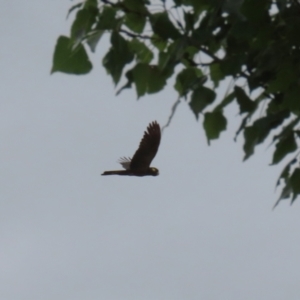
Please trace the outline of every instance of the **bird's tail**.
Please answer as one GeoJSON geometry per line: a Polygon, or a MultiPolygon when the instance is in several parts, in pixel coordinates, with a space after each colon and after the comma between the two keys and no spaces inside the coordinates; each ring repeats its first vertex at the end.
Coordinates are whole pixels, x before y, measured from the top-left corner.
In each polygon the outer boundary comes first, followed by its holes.
{"type": "Polygon", "coordinates": [[[127,170],[118,170],[114,171],[106,171],[101,174],[102,175],[129,175],[127,170]]]}

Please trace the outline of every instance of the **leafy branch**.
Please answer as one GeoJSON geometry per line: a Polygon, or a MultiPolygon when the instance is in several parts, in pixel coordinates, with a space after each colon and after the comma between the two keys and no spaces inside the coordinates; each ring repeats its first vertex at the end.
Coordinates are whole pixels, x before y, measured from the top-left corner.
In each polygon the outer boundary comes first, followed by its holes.
{"type": "MultiPolygon", "coordinates": [[[[79,75],[89,73],[93,67],[89,57],[88,47],[93,53],[103,34],[110,35],[110,47],[102,61],[104,67],[116,86],[123,77],[127,82],[119,88],[117,94],[128,88],[134,87],[138,97],[162,91],[171,80],[175,80],[174,88],[178,94],[178,98],[173,107],[166,126],[168,126],[181,99],[185,99],[196,119],[202,119],[208,143],[220,136],[226,130],[228,121],[224,114],[225,108],[233,103],[238,105],[241,123],[235,135],[243,134],[245,159],[251,157],[255,152],[256,147],[271,138],[273,147],[272,165],[277,164],[297,152],[299,140],[300,92],[300,39],[299,2],[294,0],[279,1],[259,0],[245,0],[241,3],[230,1],[206,0],[185,0],[161,1],[156,7],[153,0],[121,0],[114,2],[110,0],[87,0],[71,7],[69,13],[77,11],[69,37],[63,36],[58,38],[54,53],[52,71],[79,75]],[[226,78],[231,78],[233,83],[224,97],[217,104],[216,89],[226,78]],[[271,8],[277,4],[277,11],[271,8]],[[177,17],[172,14],[175,10],[177,17]]],[[[279,200],[290,198],[292,204],[300,193],[299,183],[300,173],[298,154],[286,166],[281,176],[282,192],[279,200]]]]}

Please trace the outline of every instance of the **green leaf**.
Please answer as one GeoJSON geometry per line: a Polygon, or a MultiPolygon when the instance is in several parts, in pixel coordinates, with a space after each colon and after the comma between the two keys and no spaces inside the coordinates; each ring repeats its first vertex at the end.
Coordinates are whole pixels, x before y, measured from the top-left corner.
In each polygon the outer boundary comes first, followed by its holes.
{"type": "Polygon", "coordinates": [[[148,65],[144,64],[137,64],[132,71],[133,77],[135,84],[138,97],[138,98],[146,94],[147,90],[147,83],[149,79],[149,70],[148,65]]]}
{"type": "Polygon", "coordinates": [[[292,165],[296,163],[297,163],[297,158],[293,158],[284,168],[281,173],[277,181],[276,185],[277,187],[280,183],[281,178],[282,180],[283,178],[286,183],[289,179],[290,171],[292,165]]]}
{"type": "Polygon", "coordinates": [[[242,131],[244,130],[246,126],[248,121],[249,121],[250,117],[249,115],[246,115],[242,120],[238,129],[236,132],[234,139],[234,141],[237,141],[237,138],[238,136],[241,132],[242,131]]]}
{"type": "Polygon", "coordinates": [[[128,43],[121,35],[116,32],[113,32],[111,38],[111,42],[112,46],[108,52],[103,59],[103,64],[109,75],[110,73],[116,85],[119,82],[124,66],[132,61],[134,57],[132,53],[129,48],[128,43]]]}
{"type": "Polygon", "coordinates": [[[300,87],[297,85],[292,88],[286,91],[284,95],[284,101],[283,105],[287,108],[299,115],[300,109],[300,87]]]}
{"type": "Polygon", "coordinates": [[[96,29],[103,30],[111,30],[115,29],[119,21],[120,20],[116,19],[116,10],[110,6],[104,6],[102,12],[100,13],[99,20],[96,26],[96,29]]]}
{"type": "Polygon", "coordinates": [[[166,79],[163,75],[159,68],[156,66],[150,65],[149,68],[149,72],[148,91],[147,89],[148,94],[156,93],[157,92],[163,89],[166,83],[166,79]]]}
{"type": "MultiPolygon", "coordinates": [[[[195,55],[199,53],[199,49],[198,48],[193,46],[189,46],[187,42],[187,44],[185,50],[185,54],[186,54],[192,59],[193,59],[195,55]]],[[[185,39],[182,40],[185,42],[185,39]]]]}
{"type": "Polygon", "coordinates": [[[138,14],[134,13],[127,13],[125,17],[125,19],[124,23],[128,28],[137,33],[142,33],[144,29],[146,22],[146,17],[143,15],[138,14]]]}
{"type": "Polygon", "coordinates": [[[166,82],[166,80],[161,73],[161,72],[157,66],[150,66],[146,64],[138,63],[132,70],[133,80],[135,84],[138,97],[138,98],[146,94],[147,93],[152,94],[150,93],[155,93],[159,91],[165,86],[166,82]]]}
{"type": "Polygon", "coordinates": [[[300,168],[296,168],[293,173],[290,179],[290,183],[293,191],[293,197],[291,201],[291,203],[293,203],[295,199],[300,193],[300,183],[299,185],[300,179],[300,168]]]}
{"type": "Polygon", "coordinates": [[[226,56],[220,63],[220,68],[223,74],[227,76],[228,75],[236,76],[241,70],[244,60],[245,54],[240,54],[238,55],[226,56]]]}
{"type": "Polygon", "coordinates": [[[272,93],[280,91],[284,92],[290,88],[291,84],[292,83],[293,83],[297,80],[298,76],[294,67],[292,63],[293,62],[287,62],[280,66],[278,71],[274,80],[270,81],[269,85],[266,91],[268,93],[272,93]]]}
{"type": "Polygon", "coordinates": [[[268,114],[277,113],[277,112],[282,110],[286,108],[283,104],[283,99],[284,95],[280,93],[276,93],[274,96],[274,98],[269,101],[268,106],[266,110],[266,114],[268,114]]]}
{"type": "Polygon", "coordinates": [[[170,54],[167,52],[160,52],[159,55],[158,67],[159,67],[161,71],[167,79],[173,75],[176,63],[175,61],[171,59],[170,54]]]}
{"type": "Polygon", "coordinates": [[[195,16],[194,13],[187,12],[183,11],[184,13],[185,27],[185,31],[188,32],[194,29],[195,16]]]}
{"type": "Polygon", "coordinates": [[[167,42],[165,39],[163,39],[159,36],[155,34],[153,34],[151,38],[151,42],[159,51],[163,51],[166,47],[168,43],[167,42]]]}
{"type": "Polygon", "coordinates": [[[169,19],[168,14],[165,12],[159,12],[161,13],[152,14],[150,17],[150,22],[154,33],[166,40],[168,39],[172,39],[174,40],[178,39],[181,35],[180,34],[173,24],[169,19]]]}
{"type": "Polygon", "coordinates": [[[72,44],[70,38],[64,36],[60,36],[57,41],[57,43],[54,51],[53,60],[53,64],[51,74],[58,71],[65,73],[74,74],[78,75],[81,74],[85,74],[90,72],[92,68],[92,65],[88,57],[84,47],[80,44],[75,50],[72,50],[72,44]]]}
{"type": "Polygon", "coordinates": [[[68,10],[67,17],[68,19],[69,15],[73,12],[71,11],[78,9],[82,7],[83,3],[79,3],[74,5],[68,10]]]}
{"type": "Polygon", "coordinates": [[[178,92],[180,96],[184,96],[191,90],[196,86],[202,84],[201,80],[202,74],[201,70],[197,68],[193,67],[190,67],[183,70],[177,75],[176,79],[175,88],[178,92]]]}
{"type": "Polygon", "coordinates": [[[261,19],[267,15],[269,6],[269,1],[267,0],[244,0],[242,5],[241,8],[241,13],[249,20],[257,24],[261,19]]]}
{"type": "Polygon", "coordinates": [[[247,112],[253,112],[256,107],[256,103],[249,98],[246,94],[242,88],[236,86],[235,89],[235,93],[240,109],[240,114],[247,112]]]}
{"type": "Polygon", "coordinates": [[[166,52],[159,52],[159,62],[158,64],[160,68],[164,74],[166,78],[171,76],[174,72],[174,68],[180,61],[182,59],[187,47],[188,43],[187,39],[184,37],[170,44],[166,52]]]}
{"type": "Polygon", "coordinates": [[[77,12],[75,20],[72,25],[71,30],[71,38],[75,45],[76,46],[77,46],[91,29],[93,25],[96,21],[96,18],[98,13],[98,9],[94,7],[90,6],[88,8],[84,8],[80,10],[77,12]]]}
{"type": "Polygon", "coordinates": [[[277,128],[289,115],[288,111],[283,111],[276,114],[267,116],[259,119],[254,122],[252,126],[246,127],[244,131],[244,139],[245,137],[244,149],[245,155],[244,160],[248,159],[254,152],[255,146],[263,142],[270,132],[273,129],[277,128]]]}
{"type": "Polygon", "coordinates": [[[290,132],[287,136],[279,140],[277,144],[276,145],[276,149],[274,153],[273,158],[272,164],[276,164],[282,160],[286,155],[297,150],[297,144],[295,140],[294,133],[292,132],[290,132]]]}
{"type": "Polygon", "coordinates": [[[131,11],[137,14],[144,15],[148,14],[148,12],[145,6],[145,4],[149,4],[149,2],[148,1],[138,0],[123,0],[122,4],[125,8],[126,6],[126,10],[131,11]]]}
{"type": "Polygon", "coordinates": [[[223,9],[227,12],[238,17],[243,20],[246,19],[241,15],[240,11],[240,7],[243,1],[229,0],[228,0],[224,2],[223,9]]]}
{"type": "Polygon", "coordinates": [[[90,7],[94,8],[97,8],[98,4],[98,0],[85,0],[84,3],[84,8],[92,8],[90,7]]]}
{"type": "Polygon", "coordinates": [[[170,44],[167,50],[167,52],[169,55],[169,61],[174,64],[174,63],[177,64],[182,59],[185,52],[188,44],[186,38],[183,38],[179,39],[170,44]]]}
{"type": "Polygon", "coordinates": [[[186,47],[180,62],[186,67],[195,67],[199,65],[194,61],[194,59],[195,55],[199,53],[199,49],[193,46],[188,46],[186,47]]]}
{"type": "Polygon", "coordinates": [[[132,70],[128,70],[130,71],[127,71],[125,75],[127,79],[127,83],[122,86],[116,93],[116,95],[119,95],[124,89],[131,88],[132,84],[134,81],[133,74],[132,70]]]}
{"type": "Polygon", "coordinates": [[[102,36],[104,32],[103,30],[97,30],[95,31],[94,31],[86,37],[86,41],[92,52],[95,52],[96,48],[96,47],[102,36]]]}
{"type": "Polygon", "coordinates": [[[153,58],[153,54],[151,50],[143,43],[141,42],[137,39],[132,39],[129,43],[130,50],[137,55],[137,60],[143,63],[147,63],[146,64],[150,63],[153,58]]]}
{"type": "Polygon", "coordinates": [[[233,25],[230,30],[230,35],[239,41],[243,41],[251,40],[251,45],[253,48],[253,45],[257,46],[256,44],[258,36],[258,35],[260,32],[256,26],[251,26],[248,22],[240,21],[242,20],[237,20],[233,25]]]}
{"type": "Polygon", "coordinates": [[[217,87],[219,86],[219,82],[225,78],[225,76],[222,71],[219,64],[217,63],[212,63],[214,64],[210,64],[209,69],[210,67],[210,77],[213,82],[215,87],[217,87]]]}
{"type": "Polygon", "coordinates": [[[195,45],[198,46],[207,45],[209,42],[213,37],[211,30],[208,26],[206,27],[202,27],[201,24],[203,24],[207,15],[202,21],[200,25],[196,29],[192,31],[192,40],[195,41],[195,45]]]}
{"type": "Polygon", "coordinates": [[[203,125],[205,130],[208,142],[208,144],[210,144],[210,140],[217,139],[218,139],[221,132],[225,130],[227,125],[227,121],[222,112],[220,111],[216,111],[214,112],[209,112],[205,113],[204,117],[204,121],[203,125]]]}
{"type": "Polygon", "coordinates": [[[294,119],[285,126],[283,128],[281,132],[273,137],[273,142],[277,140],[283,139],[292,132],[294,131],[295,126],[299,123],[300,119],[300,117],[298,117],[294,119]]]}
{"type": "Polygon", "coordinates": [[[203,86],[199,86],[192,94],[190,103],[189,104],[196,117],[197,120],[199,116],[199,115],[203,110],[205,108],[209,105],[214,101],[216,96],[215,92],[208,88],[203,86]]]}
{"type": "Polygon", "coordinates": [[[254,152],[254,149],[256,145],[260,143],[264,140],[268,133],[268,131],[264,130],[265,131],[262,130],[258,131],[259,128],[257,129],[258,126],[249,126],[244,129],[244,136],[245,140],[244,147],[245,157],[244,155],[244,160],[248,159],[254,152]]]}
{"type": "Polygon", "coordinates": [[[285,187],[283,189],[279,198],[276,202],[274,206],[273,207],[274,210],[277,205],[278,205],[281,200],[289,198],[292,192],[292,188],[289,179],[286,183],[285,187]]]}

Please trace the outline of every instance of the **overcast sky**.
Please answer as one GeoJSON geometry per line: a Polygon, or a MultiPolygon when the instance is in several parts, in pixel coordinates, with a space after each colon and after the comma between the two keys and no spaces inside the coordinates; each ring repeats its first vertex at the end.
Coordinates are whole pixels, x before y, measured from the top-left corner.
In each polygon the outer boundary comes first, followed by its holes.
{"type": "Polygon", "coordinates": [[[240,121],[235,106],[225,113],[231,118],[227,132],[208,147],[201,121],[197,122],[186,103],[181,103],[170,126],[164,131],[159,151],[152,165],[160,169],[160,176],[142,178],[113,176],[101,177],[103,170],[119,169],[118,157],[133,155],[149,122],[156,120],[164,126],[177,96],[173,90],[174,78],[168,80],[168,88],[163,92],[137,100],[135,90],[126,90],[116,98],[112,80],[101,65],[102,57],[110,45],[104,36],[92,58],[95,67],[89,75],[74,76],[57,73],[50,75],[54,47],[58,36],[69,33],[70,21],[66,19],[67,10],[74,2],[61,0],[43,1],[10,1],[0,1],[0,31],[1,35],[0,60],[1,101],[0,106],[0,154],[1,160],[0,185],[0,299],[7,300],[94,300],[98,299],[113,300],[208,300],[299,299],[300,243],[298,229],[300,225],[298,200],[291,208],[287,201],[282,203],[272,212],[272,207],[278,196],[274,191],[275,182],[283,165],[269,168],[272,151],[263,144],[249,161],[243,163],[242,136],[236,144],[232,139],[240,121]]]}

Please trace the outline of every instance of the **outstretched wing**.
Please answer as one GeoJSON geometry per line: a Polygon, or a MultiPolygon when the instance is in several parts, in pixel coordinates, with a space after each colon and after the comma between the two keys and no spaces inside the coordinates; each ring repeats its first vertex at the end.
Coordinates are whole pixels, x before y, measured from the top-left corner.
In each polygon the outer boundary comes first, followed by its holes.
{"type": "Polygon", "coordinates": [[[124,169],[129,170],[130,168],[131,160],[128,156],[128,158],[126,157],[122,157],[117,161],[120,163],[124,169]]]}
{"type": "Polygon", "coordinates": [[[148,169],[158,150],[160,142],[161,136],[161,132],[159,124],[155,121],[148,125],[147,129],[144,133],[144,135],[141,141],[138,149],[135,153],[131,161],[130,168],[132,170],[139,170],[139,171],[148,169]]]}

